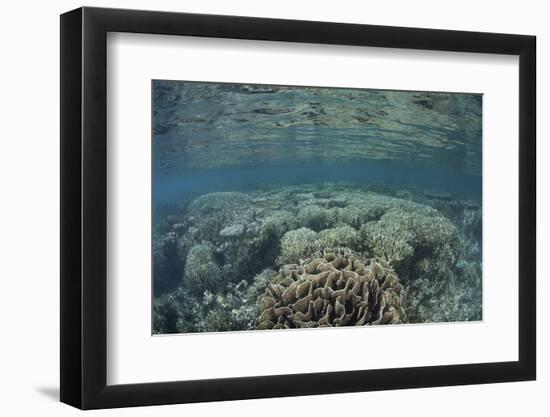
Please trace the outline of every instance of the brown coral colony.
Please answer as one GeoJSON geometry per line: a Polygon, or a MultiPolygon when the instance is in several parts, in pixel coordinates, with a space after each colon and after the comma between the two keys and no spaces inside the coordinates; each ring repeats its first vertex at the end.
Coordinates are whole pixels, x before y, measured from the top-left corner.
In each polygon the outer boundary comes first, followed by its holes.
{"type": "Polygon", "coordinates": [[[404,308],[405,291],[393,269],[383,261],[361,259],[358,255],[350,251],[326,250],[296,264],[284,265],[277,276],[267,288],[259,304],[260,314],[256,329],[273,329],[304,328],[382,324],[394,324],[406,322],[407,318],[404,308]]]}

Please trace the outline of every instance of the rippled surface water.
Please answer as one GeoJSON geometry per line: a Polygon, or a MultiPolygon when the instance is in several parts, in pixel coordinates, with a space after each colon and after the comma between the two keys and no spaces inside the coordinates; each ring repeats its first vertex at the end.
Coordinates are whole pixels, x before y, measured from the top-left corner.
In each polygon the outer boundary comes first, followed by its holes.
{"type": "Polygon", "coordinates": [[[253,188],[260,185],[338,181],[396,185],[413,185],[461,195],[481,201],[482,119],[482,96],[474,94],[441,93],[329,88],[273,86],[154,80],[153,85],[153,103],[154,203],[160,206],[206,192],[253,188]]]}

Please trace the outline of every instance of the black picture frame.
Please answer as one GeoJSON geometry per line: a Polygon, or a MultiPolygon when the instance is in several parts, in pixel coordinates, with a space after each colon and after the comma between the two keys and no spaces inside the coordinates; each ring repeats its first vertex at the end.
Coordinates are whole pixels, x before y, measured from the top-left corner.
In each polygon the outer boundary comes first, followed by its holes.
{"type": "Polygon", "coordinates": [[[536,38],[531,36],[319,22],[83,7],[61,15],[61,362],[61,401],[82,409],[89,409],[290,396],[532,380],[536,378],[536,133],[536,38]],[[106,300],[107,296],[106,250],[107,240],[107,182],[106,41],[108,32],[121,32],[329,44],[515,55],[519,56],[519,290],[519,361],[489,363],[249,377],[107,386],[106,300]]]}

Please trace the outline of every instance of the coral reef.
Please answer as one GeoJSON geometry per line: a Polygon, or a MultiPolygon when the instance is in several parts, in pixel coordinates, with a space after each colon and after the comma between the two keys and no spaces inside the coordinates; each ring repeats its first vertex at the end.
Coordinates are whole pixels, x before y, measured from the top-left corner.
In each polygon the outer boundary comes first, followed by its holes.
{"type": "Polygon", "coordinates": [[[354,249],[359,245],[359,237],[357,231],[353,228],[347,225],[323,230],[318,233],[318,237],[316,244],[317,249],[320,250],[328,248],[343,247],[354,249]]]}
{"type": "Polygon", "coordinates": [[[177,328],[176,324],[179,316],[178,306],[173,297],[169,296],[155,299],[153,305],[153,328],[155,333],[163,334],[175,332],[177,328]]]}
{"type": "Polygon", "coordinates": [[[267,288],[259,303],[258,329],[302,328],[401,323],[407,320],[404,305],[405,292],[394,271],[388,266],[372,260],[363,260],[351,251],[326,251],[297,264],[285,265],[267,288]]]}
{"type": "Polygon", "coordinates": [[[154,298],[153,307],[153,332],[157,334],[193,332],[199,331],[197,324],[197,319],[204,316],[201,305],[193,295],[183,288],[179,287],[174,291],[169,294],[154,298]]]}
{"type": "Polygon", "coordinates": [[[255,328],[255,323],[257,316],[256,305],[260,296],[264,293],[265,289],[276,272],[270,269],[266,269],[255,276],[250,284],[244,280],[237,284],[228,284],[224,291],[214,294],[205,290],[202,300],[203,316],[198,325],[199,331],[213,331],[250,330],[255,328]]]}
{"type": "Polygon", "coordinates": [[[290,262],[297,262],[300,258],[304,258],[308,256],[316,250],[318,234],[309,228],[303,227],[286,233],[285,233],[281,240],[281,244],[280,255],[277,261],[282,264],[290,262]]]}
{"type": "Polygon", "coordinates": [[[304,227],[289,231],[282,236],[280,254],[276,261],[281,264],[297,262],[300,259],[307,258],[315,252],[328,248],[343,247],[351,249],[358,247],[359,241],[359,237],[357,231],[349,226],[342,226],[323,230],[318,233],[308,228],[304,227]]]}
{"type": "Polygon", "coordinates": [[[158,223],[153,236],[155,317],[155,332],[244,330],[254,328],[257,317],[256,306],[257,300],[277,270],[283,265],[298,264],[329,248],[342,248],[362,259],[369,259],[393,270],[406,290],[408,302],[405,307],[409,323],[481,319],[481,208],[473,202],[451,198],[446,194],[378,186],[362,187],[356,185],[324,184],[282,186],[243,192],[220,192],[204,194],[191,201],[178,212],[164,217],[158,223]]]}
{"type": "Polygon", "coordinates": [[[334,225],[334,219],[332,215],[332,211],[319,205],[311,204],[306,204],[301,206],[297,214],[297,221],[301,226],[309,228],[316,231],[319,231],[334,225]]]}
{"type": "MultiPolygon", "coordinates": [[[[472,304],[462,297],[467,286],[461,283],[462,276],[457,274],[457,262],[464,252],[464,241],[457,227],[437,210],[426,206],[416,205],[413,210],[400,207],[391,208],[377,221],[368,223],[362,226],[359,232],[365,250],[369,256],[382,258],[393,266],[406,287],[408,296],[407,311],[410,322],[430,322],[455,321],[482,317],[465,312],[472,304]]],[[[479,294],[482,290],[478,285],[479,294]]]]}
{"type": "Polygon", "coordinates": [[[221,280],[221,270],[214,258],[213,247],[208,241],[203,243],[193,246],[188,253],[185,265],[185,272],[183,278],[184,285],[189,291],[200,294],[205,290],[215,288],[218,286],[221,280]]]}
{"type": "Polygon", "coordinates": [[[390,264],[395,265],[413,254],[414,250],[410,243],[414,240],[411,232],[407,230],[400,230],[396,225],[391,224],[386,227],[380,222],[369,222],[361,227],[359,234],[362,240],[364,248],[373,256],[382,259],[390,264]]]}
{"type": "Polygon", "coordinates": [[[206,290],[200,295],[181,287],[170,293],[154,299],[153,308],[153,332],[159,334],[193,332],[212,332],[250,330],[254,329],[257,316],[257,306],[258,300],[263,294],[276,272],[268,268],[262,271],[253,278],[251,284],[244,280],[237,284],[229,283],[223,288],[216,292],[206,290]]]}
{"type": "Polygon", "coordinates": [[[468,204],[460,213],[457,217],[457,222],[462,232],[464,241],[468,243],[466,246],[466,250],[464,255],[467,259],[481,262],[482,228],[482,212],[479,206],[472,204],[468,204]]]}
{"type": "Polygon", "coordinates": [[[178,254],[178,246],[176,234],[173,232],[169,232],[159,238],[153,240],[153,270],[155,286],[154,287],[155,295],[159,295],[165,292],[176,288],[180,281],[183,269],[183,263],[178,254]]]}
{"type": "Polygon", "coordinates": [[[237,225],[233,225],[226,227],[219,232],[220,236],[225,238],[230,237],[239,237],[243,234],[245,229],[243,225],[241,224],[235,224],[237,225]]]}
{"type": "Polygon", "coordinates": [[[482,320],[481,264],[477,263],[466,263],[460,267],[458,273],[448,270],[444,279],[437,281],[430,280],[422,277],[408,283],[407,288],[407,310],[410,321],[415,323],[434,322],[465,321],[482,320]]]}
{"type": "Polygon", "coordinates": [[[281,238],[284,233],[297,227],[298,223],[293,212],[286,210],[278,210],[274,211],[264,211],[265,216],[261,220],[260,234],[266,238],[271,237],[281,238]]]}
{"type": "Polygon", "coordinates": [[[463,243],[455,225],[436,210],[429,207],[418,205],[412,205],[406,208],[399,207],[391,208],[377,222],[369,222],[361,227],[359,234],[363,241],[364,249],[372,256],[383,258],[395,267],[402,279],[414,278],[418,272],[424,277],[429,276],[431,280],[443,277],[446,271],[453,268],[463,247],[463,243]]]}

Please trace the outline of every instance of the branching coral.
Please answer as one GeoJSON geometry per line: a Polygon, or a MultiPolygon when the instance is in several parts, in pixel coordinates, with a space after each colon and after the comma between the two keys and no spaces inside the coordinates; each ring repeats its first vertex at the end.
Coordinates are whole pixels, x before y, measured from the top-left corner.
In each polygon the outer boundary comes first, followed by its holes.
{"type": "Polygon", "coordinates": [[[464,208],[464,209],[459,216],[458,221],[463,236],[466,243],[465,248],[465,257],[471,260],[481,261],[482,227],[482,212],[480,207],[471,204],[464,208]]]}
{"type": "Polygon", "coordinates": [[[395,266],[399,262],[413,254],[413,248],[409,243],[412,239],[412,234],[406,230],[400,231],[395,227],[382,228],[378,222],[369,222],[360,229],[360,235],[363,240],[363,244],[368,253],[375,257],[381,258],[390,264],[395,266]]]}
{"type": "Polygon", "coordinates": [[[402,261],[410,257],[410,265],[406,270],[398,266],[397,270],[407,278],[420,272],[424,275],[428,274],[434,280],[443,277],[446,272],[454,266],[462,247],[462,241],[456,227],[436,210],[425,206],[411,204],[408,208],[398,207],[388,210],[378,221],[368,223],[361,228],[359,233],[366,251],[372,256],[379,256],[385,259],[395,267],[402,261]]]}
{"type": "Polygon", "coordinates": [[[153,306],[153,331],[160,334],[165,333],[172,333],[176,331],[176,326],[178,318],[178,306],[173,297],[167,296],[155,299],[153,306]]]}
{"type": "Polygon", "coordinates": [[[281,246],[280,255],[277,261],[282,264],[293,262],[297,262],[299,259],[307,257],[316,250],[316,245],[318,234],[310,229],[304,227],[285,233],[281,241],[281,246]]]}
{"type": "Polygon", "coordinates": [[[408,290],[407,306],[410,320],[415,323],[430,322],[469,321],[482,319],[481,265],[472,263],[463,264],[461,273],[457,274],[450,270],[446,272],[445,279],[434,281],[422,277],[409,283],[408,290]]]}
{"type": "Polygon", "coordinates": [[[211,290],[216,288],[219,284],[222,277],[222,272],[215,260],[213,254],[213,246],[206,242],[193,246],[190,250],[187,256],[183,281],[186,288],[193,293],[198,294],[202,294],[207,289],[211,290]]]}
{"type": "Polygon", "coordinates": [[[270,269],[266,269],[256,275],[250,285],[245,279],[237,284],[228,284],[224,291],[214,294],[208,291],[204,291],[202,302],[203,310],[207,312],[198,324],[200,331],[212,331],[247,330],[254,329],[257,316],[256,311],[256,305],[259,299],[264,293],[272,278],[277,273],[270,269]]]}
{"type": "Polygon", "coordinates": [[[261,234],[267,237],[272,236],[279,238],[286,232],[298,226],[295,217],[295,216],[292,212],[285,210],[278,210],[276,211],[270,211],[268,215],[263,218],[261,223],[260,234],[261,234]]]}
{"type": "Polygon", "coordinates": [[[298,262],[299,259],[303,259],[309,257],[315,252],[328,248],[343,247],[351,249],[355,249],[358,243],[358,234],[352,227],[346,226],[342,226],[334,228],[322,230],[321,232],[317,233],[307,228],[302,228],[290,231],[285,234],[281,241],[281,249],[278,261],[281,264],[298,262]]]}
{"type": "Polygon", "coordinates": [[[318,205],[309,204],[299,208],[297,215],[297,223],[303,226],[318,231],[331,227],[335,224],[335,219],[333,214],[333,210],[322,207],[318,205]]]}
{"type": "Polygon", "coordinates": [[[341,252],[326,252],[307,259],[298,265],[294,264],[283,266],[266,290],[258,305],[260,313],[257,324],[257,329],[301,328],[385,324],[406,322],[407,318],[403,305],[405,292],[394,271],[388,266],[375,261],[362,260],[351,251],[341,252]]]}
{"type": "Polygon", "coordinates": [[[196,324],[196,318],[203,315],[200,304],[191,296],[189,292],[180,287],[171,293],[154,299],[153,310],[153,329],[154,333],[171,333],[194,332],[198,330],[196,324]]]}
{"type": "Polygon", "coordinates": [[[195,227],[198,232],[196,238],[203,240],[212,241],[216,240],[219,236],[220,232],[226,228],[237,224],[246,225],[251,221],[254,215],[253,205],[250,200],[250,197],[245,194],[236,192],[217,192],[203,195],[192,201],[187,210],[187,219],[191,225],[195,227]]]}
{"type": "Polygon", "coordinates": [[[358,234],[352,227],[348,226],[335,227],[337,228],[326,229],[319,232],[316,244],[317,249],[320,250],[327,248],[342,247],[346,247],[352,249],[356,248],[358,241],[358,234]]]}

